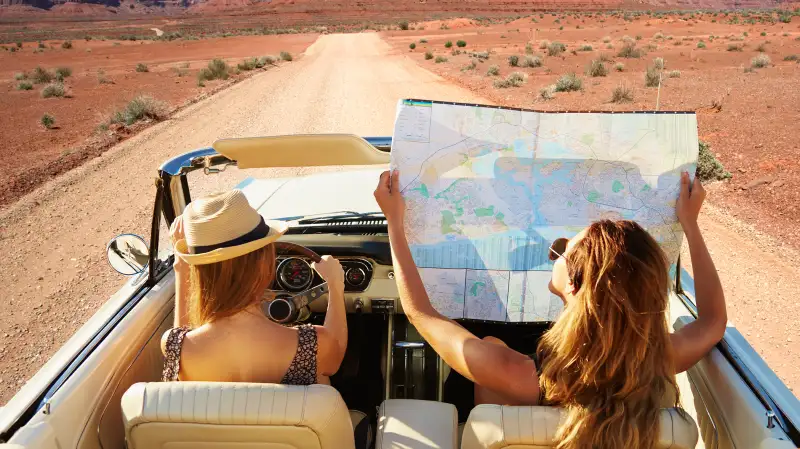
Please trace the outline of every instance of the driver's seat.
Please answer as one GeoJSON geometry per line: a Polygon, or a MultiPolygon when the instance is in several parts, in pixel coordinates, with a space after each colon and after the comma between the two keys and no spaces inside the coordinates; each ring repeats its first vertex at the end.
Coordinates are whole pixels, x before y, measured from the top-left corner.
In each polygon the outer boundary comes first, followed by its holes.
{"type": "Polygon", "coordinates": [[[134,383],[121,399],[127,449],[189,448],[217,449],[235,447],[245,449],[265,448],[298,449],[354,449],[354,437],[350,414],[339,393],[332,387],[325,385],[295,386],[271,384],[198,382],[134,383]]]}

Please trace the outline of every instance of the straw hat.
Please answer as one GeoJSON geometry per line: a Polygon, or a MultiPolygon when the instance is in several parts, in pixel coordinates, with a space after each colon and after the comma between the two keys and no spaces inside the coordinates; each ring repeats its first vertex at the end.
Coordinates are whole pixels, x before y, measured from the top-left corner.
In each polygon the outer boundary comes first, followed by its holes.
{"type": "Polygon", "coordinates": [[[265,220],[250,204],[241,190],[235,189],[228,192],[216,193],[190,203],[182,214],[184,238],[175,243],[175,254],[189,264],[194,265],[210,264],[235,258],[257,250],[275,241],[286,232],[288,225],[279,221],[265,220]]]}

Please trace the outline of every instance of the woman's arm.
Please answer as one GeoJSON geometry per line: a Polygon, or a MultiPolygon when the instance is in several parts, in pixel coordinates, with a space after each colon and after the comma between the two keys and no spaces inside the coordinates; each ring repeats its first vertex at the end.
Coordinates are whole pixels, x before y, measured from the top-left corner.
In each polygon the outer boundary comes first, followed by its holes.
{"type": "MultiPolygon", "coordinates": [[[[174,328],[189,325],[188,304],[188,300],[190,293],[189,281],[190,275],[190,269],[189,265],[175,254],[173,268],[176,276],[175,287],[174,328]]],[[[174,248],[176,243],[180,240],[184,238],[182,216],[178,216],[173,222],[170,229],[170,237],[174,248]]]]}
{"type": "Polygon", "coordinates": [[[391,175],[391,189],[389,172],[384,172],[375,193],[376,198],[387,219],[395,274],[401,302],[405,315],[425,339],[450,367],[477,384],[521,401],[533,402],[538,398],[538,379],[533,361],[528,357],[509,348],[479,339],[460,325],[437,312],[431,304],[410,251],[403,228],[404,202],[398,189],[399,181],[397,172],[391,175]]]}
{"type": "Polygon", "coordinates": [[[675,358],[676,372],[683,372],[699,361],[722,339],[727,323],[726,303],[722,286],[714,264],[701,233],[697,220],[705,195],[705,189],[696,177],[690,190],[688,173],[683,173],[681,181],[681,191],[676,210],[688,243],[695,282],[695,298],[698,310],[697,319],[671,335],[675,358]]]}
{"type": "Polygon", "coordinates": [[[344,276],[342,268],[338,260],[330,256],[322,256],[322,261],[312,266],[328,284],[329,291],[327,312],[323,326],[316,326],[318,338],[318,369],[319,373],[329,377],[338,371],[346,352],[348,336],[346,313],[344,302],[344,276]]]}

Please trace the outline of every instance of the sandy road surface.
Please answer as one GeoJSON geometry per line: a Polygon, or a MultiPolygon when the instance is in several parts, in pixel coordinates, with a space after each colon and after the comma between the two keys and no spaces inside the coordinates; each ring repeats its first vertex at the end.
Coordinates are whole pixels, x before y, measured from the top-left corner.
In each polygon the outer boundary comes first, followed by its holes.
{"type": "MultiPolygon", "coordinates": [[[[125,281],[105,263],[104,248],[109,239],[120,232],[134,232],[147,236],[154,192],[153,179],[157,167],[165,159],[191,149],[206,146],[218,138],[289,133],[348,132],[364,135],[390,135],[397,98],[416,97],[469,102],[487,102],[465,90],[448,84],[402,55],[393,55],[376,34],[324,35],[297,62],[260,74],[189,108],[170,119],[117,146],[102,157],[46,185],[0,214],[0,336],[0,403],[6,402],[26,379],[125,281]]],[[[800,291],[796,268],[788,266],[776,246],[747,247],[748,235],[738,224],[708,213],[703,224],[727,286],[732,320],[743,319],[746,335],[789,384],[799,388],[797,351],[788,359],[789,347],[800,339],[792,323],[799,310],[795,293],[800,291]],[[768,323],[773,330],[768,335],[764,329],[768,323]],[[762,293],[759,301],[753,294],[762,293]]],[[[284,176],[306,172],[300,169],[275,171],[284,176]]]]}

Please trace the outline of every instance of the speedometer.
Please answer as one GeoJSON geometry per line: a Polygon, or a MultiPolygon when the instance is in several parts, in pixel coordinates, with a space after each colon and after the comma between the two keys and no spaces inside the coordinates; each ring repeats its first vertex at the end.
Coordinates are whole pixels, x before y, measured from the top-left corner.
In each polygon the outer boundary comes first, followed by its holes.
{"type": "Polygon", "coordinates": [[[287,291],[297,292],[305,290],[311,286],[313,279],[313,271],[307,262],[298,258],[287,258],[280,263],[277,270],[277,279],[280,286],[287,291]]]}

